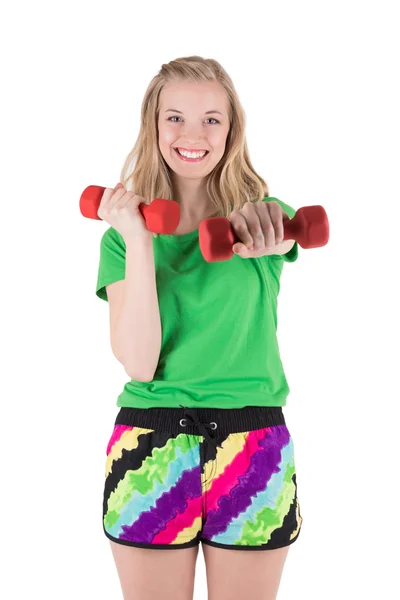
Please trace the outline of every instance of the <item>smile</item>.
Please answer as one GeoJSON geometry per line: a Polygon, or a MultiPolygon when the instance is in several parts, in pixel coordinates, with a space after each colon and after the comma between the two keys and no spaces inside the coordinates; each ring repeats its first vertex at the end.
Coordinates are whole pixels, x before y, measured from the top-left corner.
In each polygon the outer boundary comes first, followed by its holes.
{"type": "Polygon", "coordinates": [[[209,153],[209,151],[205,151],[205,154],[202,156],[193,158],[191,157],[182,155],[177,148],[174,148],[175,151],[178,157],[182,160],[186,162],[199,162],[203,160],[209,153]]]}

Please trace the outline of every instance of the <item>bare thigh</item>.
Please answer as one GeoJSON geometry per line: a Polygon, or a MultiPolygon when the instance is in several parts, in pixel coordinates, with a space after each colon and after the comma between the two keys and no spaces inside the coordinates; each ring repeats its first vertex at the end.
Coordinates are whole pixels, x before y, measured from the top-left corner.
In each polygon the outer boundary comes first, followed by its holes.
{"type": "Polygon", "coordinates": [[[254,600],[275,600],[277,595],[283,569],[288,552],[290,546],[273,550],[254,551],[246,550],[232,550],[214,547],[203,544],[203,550],[206,567],[208,590],[208,600],[240,600],[247,598],[254,600]]]}
{"type": "Polygon", "coordinates": [[[109,541],[117,569],[122,589],[124,600],[178,600],[193,600],[195,568],[198,551],[198,547],[171,550],[138,548],[109,541]]]}

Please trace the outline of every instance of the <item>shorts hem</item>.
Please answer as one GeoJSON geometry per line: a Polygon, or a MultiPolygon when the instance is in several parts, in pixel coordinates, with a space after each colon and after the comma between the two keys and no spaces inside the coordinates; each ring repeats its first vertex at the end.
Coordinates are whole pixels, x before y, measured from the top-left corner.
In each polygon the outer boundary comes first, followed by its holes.
{"type": "Polygon", "coordinates": [[[103,530],[107,538],[116,543],[120,544],[139,548],[154,549],[180,549],[194,547],[199,545],[199,540],[196,538],[186,543],[182,544],[157,544],[132,542],[127,540],[116,538],[110,535],[103,527],[103,530]]]}
{"type": "Polygon", "coordinates": [[[287,543],[277,544],[272,545],[268,543],[260,546],[238,545],[230,545],[218,543],[207,540],[200,538],[200,542],[204,544],[218,548],[234,550],[249,550],[253,551],[268,550],[272,550],[281,548],[289,546],[297,540],[299,536],[301,529],[301,527],[296,536],[287,543]]]}

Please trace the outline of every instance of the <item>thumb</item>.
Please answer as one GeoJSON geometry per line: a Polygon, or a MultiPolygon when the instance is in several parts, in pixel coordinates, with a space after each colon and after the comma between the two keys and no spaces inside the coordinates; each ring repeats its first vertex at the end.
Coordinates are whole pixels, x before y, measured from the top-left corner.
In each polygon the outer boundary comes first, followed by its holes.
{"type": "Polygon", "coordinates": [[[116,190],[122,188],[120,187],[124,187],[122,183],[118,182],[114,189],[115,192],[116,190]]]}
{"type": "Polygon", "coordinates": [[[232,249],[234,253],[239,253],[244,250],[245,250],[245,246],[241,243],[237,243],[233,245],[232,249]]]}

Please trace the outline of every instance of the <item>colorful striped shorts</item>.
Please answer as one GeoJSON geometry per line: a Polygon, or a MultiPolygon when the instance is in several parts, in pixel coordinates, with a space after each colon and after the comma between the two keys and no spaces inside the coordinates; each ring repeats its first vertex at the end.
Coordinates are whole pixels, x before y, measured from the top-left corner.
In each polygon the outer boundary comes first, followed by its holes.
{"type": "Polygon", "coordinates": [[[302,522],[297,494],[293,439],[287,428],[281,407],[263,407],[249,406],[237,409],[191,408],[181,406],[181,408],[156,408],[142,409],[122,407],[117,415],[111,437],[108,443],[103,504],[103,529],[106,536],[115,542],[136,547],[163,549],[188,548],[202,543],[227,549],[248,550],[267,550],[288,546],[298,538],[302,522]]]}

